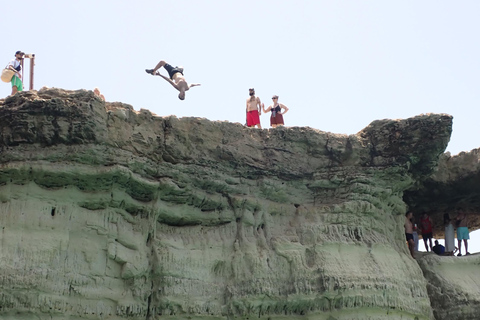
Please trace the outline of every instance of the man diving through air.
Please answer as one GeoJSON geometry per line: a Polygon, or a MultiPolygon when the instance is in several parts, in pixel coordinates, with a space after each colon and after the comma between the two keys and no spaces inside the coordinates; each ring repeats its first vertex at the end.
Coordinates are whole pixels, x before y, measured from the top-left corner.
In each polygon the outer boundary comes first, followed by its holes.
{"type": "Polygon", "coordinates": [[[174,67],[167,63],[162,59],[155,67],[154,69],[146,69],[145,71],[150,74],[155,75],[161,76],[163,78],[168,82],[176,89],[180,92],[178,96],[180,100],[185,100],[185,92],[189,90],[190,88],[195,86],[199,86],[201,84],[188,84],[183,74],[183,67],[174,67]],[[167,71],[169,75],[169,78],[160,74],[157,70],[162,67],[164,67],[167,71]]]}

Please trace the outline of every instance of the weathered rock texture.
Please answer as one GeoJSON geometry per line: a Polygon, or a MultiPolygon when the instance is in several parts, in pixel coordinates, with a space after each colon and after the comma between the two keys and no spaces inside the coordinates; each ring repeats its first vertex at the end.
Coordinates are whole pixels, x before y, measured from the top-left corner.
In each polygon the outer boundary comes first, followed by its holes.
{"type": "Polygon", "coordinates": [[[480,149],[475,149],[469,152],[463,152],[455,156],[451,156],[448,152],[440,157],[438,166],[435,171],[431,176],[426,176],[424,180],[420,181],[410,190],[406,192],[404,198],[410,209],[420,216],[422,212],[426,212],[431,215],[435,225],[434,231],[437,237],[443,237],[444,233],[443,214],[448,213],[450,218],[454,218],[459,210],[465,211],[468,215],[468,219],[469,227],[473,230],[480,229],[480,149]]]}
{"type": "Polygon", "coordinates": [[[432,172],[449,140],[453,118],[447,115],[426,115],[404,120],[375,121],[356,135],[338,135],[307,128],[248,129],[238,124],[195,118],[158,117],[145,110],[136,113],[131,106],[118,103],[105,105],[90,92],[48,89],[17,94],[5,100],[0,110],[0,228],[0,319],[221,319],[433,319],[426,281],[418,264],[409,255],[405,244],[403,226],[406,206],[402,199],[404,191],[432,172]]]}
{"type": "Polygon", "coordinates": [[[436,320],[465,319],[479,319],[480,309],[480,255],[476,254],[459,258],[455,257],[438,256],[434,254],[426,254],[418,261],[428,282],[427,288],[430,296],[432,306],[436,320]]]}

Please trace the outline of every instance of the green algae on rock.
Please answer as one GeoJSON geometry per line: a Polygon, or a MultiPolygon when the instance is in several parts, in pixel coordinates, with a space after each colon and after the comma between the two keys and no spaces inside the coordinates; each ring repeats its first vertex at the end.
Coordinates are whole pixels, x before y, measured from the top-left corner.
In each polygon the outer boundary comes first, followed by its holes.
{"type": "Polygon", "coordinates": [[[406,206],[402,199],[404,191],[432,172],[450,137],[453,118],[443,114],[424,115],[404,120],[377,120],[355,135],[341,135],[300,127],[259,130],[246,128],[239,124],[195,118],[158,117],[146,110],[135,112],[131,106],[100,101],[92,92],[46,89],[18,94],[5,100],[0,110],[0,149],[0,223],[2,227],[0,258],[0,317],[67,319],[250,319],[434,319],[426,281],[419,266],[408,254],[404,238],[403,223],[406,206]]]}

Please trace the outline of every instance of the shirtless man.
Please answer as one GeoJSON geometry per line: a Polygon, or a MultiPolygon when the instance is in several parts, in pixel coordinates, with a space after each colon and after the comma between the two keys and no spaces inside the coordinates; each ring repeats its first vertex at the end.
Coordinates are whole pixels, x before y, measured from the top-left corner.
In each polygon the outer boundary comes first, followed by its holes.
{"type": "Polygon", "coordinates": [[[145,71],[150,74],[155,75],[161,76],[163,78],[168,82],[176,89],[180,92],[178,96],[180,100],[185,100],[185,92],[189,90],[190,88],[195,86],[199,86],[201,84],[192,84],[188,85],[184,76],[183,75],[183,67],[174,67],[167,63],[162,59],[155,67],[154,69],[146,69],[145,71]],[[164,67],[167,71],[169,75],[169,78],[156,71],[162,67],[164,67]]]}
{"type": "Polygon", "coordinates": [[[462,256],[461,252],[462,244],[462,240],[463,240],[465,247],[465,254],[469,256],[468,248],[469,232],[467,224],[467,216],[463,210],[459,210],[456,218],[457,230],[457,234],[458,246],[459,252],[457,256],[462,256]]]}
{"type": "Polygon", "coordinates": [[[255,92],[254,88],[250,88],[249,91],[250,98],[247,98],[246,102],[247,122],[247,126],[250,127],[257,126],[260,130],[261,128],[259,114],[261,114],[261,107],[262,105],[259,97],[255,97],[255,92]]]}
{"type": "Polygon", "coordinates": [[[413,259],[415,259],[414,252],[414,245],[413,230],[413,226],[411,220],[414,214],[410,211],[406,213],[404,226],[405,230],[406,242],[407,240],[409,250],[413,259]]]}

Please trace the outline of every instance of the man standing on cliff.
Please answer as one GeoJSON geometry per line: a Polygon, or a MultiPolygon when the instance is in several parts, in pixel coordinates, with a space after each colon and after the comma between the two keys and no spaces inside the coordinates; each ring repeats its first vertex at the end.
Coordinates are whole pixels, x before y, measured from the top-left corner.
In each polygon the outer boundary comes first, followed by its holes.
{"type": "Polygon", "coordinates": [[[412,222],[411,220],[414,214],[410,211],[406,213],[405,218],[404,229],[405,227],[405,233],[406,239],[411,256],[415,259],[414,252],[414,247],[413,228],[412,222]]]}
{"type": "Polygon", "coordinates": [[[466,255],[469,255],[468,249],[469,231],[467,225],[467,216],[463,210],[459,210],[456,218],[457,232],[458,248],[459,252],[457,256],[462,256],[461,251],[461,241],[463,240],[465,247],[465,251],[466,255]]]}
{"type": "Polygon", "coordinates": [[[189,90],[190,88],[195,86],[199,86],[201,84],[190,84],[189,86],[183,74],[183,67],[174,67],[167,63],[162,59],[155,67],[154,69],[146,69],[145,71],[150,74],[160,76],[172,85],[176,89],[180,92],[178,96],[180,100],[185,100],[185,92],[189,90]],[[169,78],[156,71],[162,67],[164,67],[167,71],[169,75],[169,78]]]}
{"type": "Polygon", "coordinates": [[[24,56],[24,52],[18,50],[15,54],[15,59],[11,60],[7,66],[7,68],[8,68],[15,72],[11,80],[12,87],[12,91],[11,95],[13,95],[18,92],[23,90],[23,84],[21,78],[22,65],[21,64],[22,61],[24,56]]]}
{"type": "Polygon", "coordinates": [[[257,126],[260,130],[261,128],[260,120],[259,116],[261,113],[261,105],[262,105],[259,97],[255,97],[255,91],[254,87],[249,89],[249,93],[250,97],[246,100],[247,124],[248,128],[249,127],[257,126]]]}

